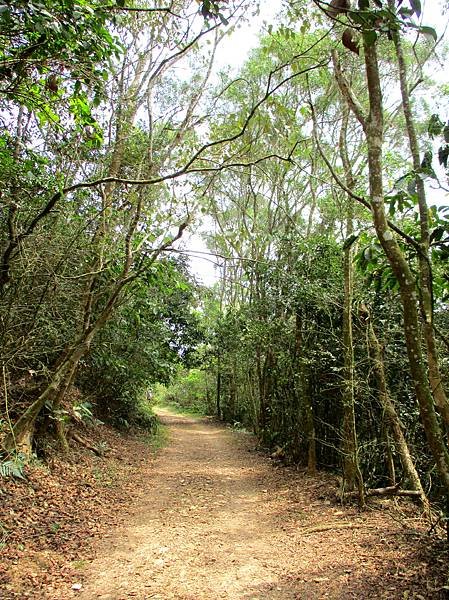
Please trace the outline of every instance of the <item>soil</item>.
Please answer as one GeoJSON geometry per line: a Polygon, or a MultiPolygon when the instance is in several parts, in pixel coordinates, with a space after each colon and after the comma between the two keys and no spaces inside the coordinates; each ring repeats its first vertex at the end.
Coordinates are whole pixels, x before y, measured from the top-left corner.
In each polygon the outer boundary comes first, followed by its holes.
{"type": "Polygon", "coordinates": [[[428,534],[429,524],[421,519],[417,507],[407,500],[376,500],[362,513],[354,506],[341,506],[335,499],[337,478],[322,473],[316,476],[280,465],[256,450],[256,442],[251,435],[233,430],[207,419],[196,419],[162,411],[161,419],[169,428],[169,442],[156,459],[150,457],[148,447],[131,440],[122,440],[121,453],[128,457],[113,490],[96,496],[96,502],[84,501],[85,512],[79,516],[83,529],[73,529],[74,544],[65,538],[59,549],[65,555],[55,557],[42,538],[39,552],[28,545],[21,556],[6,555],[9,561],[5,586],[0,587],[0,598],[108,600],[208,600],[391,599],[435,599],[447,597],[447,547],[432,534],[428,534]],[[96,528],[87,541],[81,535],[87,518],[96,528]],[[36,555],[47,564],[40,572],[36,555]],[[35,579],[30,579],[30,568],[34,570],[35,579]]]}

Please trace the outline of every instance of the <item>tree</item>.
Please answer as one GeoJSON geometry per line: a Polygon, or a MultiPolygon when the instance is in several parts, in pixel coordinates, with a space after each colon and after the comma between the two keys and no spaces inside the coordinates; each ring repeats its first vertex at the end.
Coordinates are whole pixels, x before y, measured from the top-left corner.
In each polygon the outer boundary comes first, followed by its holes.
{"type": "Polygon", "coordinates": [[[354,96],[341,70],[340,65],[336,63],[336,76],[341,90],[364,130],[367,142],[369,172],[370,200],[374,224],[379,241],[388,259],[399,285],[404,319],[404,330],[409,362],[421,415],[426,434],[446,495],[449,496],[449,456],[434,407],[433,391],[427,376],[427,364],[422,352],[420,321],[418,303],[418,289],[412,270],[397,240],[389,226],[384,208],[383,169],[382,154],[383,128],[383,113],[382,94],[377,53],[379,25],[375,25],[380,18],[389,31],[397,32],[400,16],[393,14],[386,8],[370,11],[363,15],[362,23],[355,22],[361,27],[369,102],[369,110],[368,115],[354,96]]]}
{"type": "MultiPolygon", "coordinates": [[[[46,186],[39,190],[37,207],[30,207],[27,200],[20,206],[12,199],[17,190],[11,189],[10,210],[5,226],[2,274],[6,301],[16,303],[11,292],[21,271],[20,258],[37,233],[48,231],[55,210],[73,227],[74,238],[65,245],[65,253],[54,264],[56,278],[74,257],[70,252],[81,231],[85,247],[79,254],[79,264],[70,266],[74,269],[78,302],[73,305],[77,326],[71,330],[63,348],[52,354],[51,362],[45,361],[45,372],[38,395],[17,418],[13,430],[5,437],[4,446],[10,450],[15,447],[30,448],[35,420],[45,406],[51,406],[56,413],[75,379],[80,361],[88,354],[95,337],[113,315],[129,286],[148,271],[182,234],[190,218],[183,206],[177,207],[177,194],[186,184],[168,189],[163,182],[183,175],[210,145],[202,143],[200,150],[192,128],[198,117],[201,95],[199,85],[207,81],[214,54],[205,60],[210,64],[205,76],[194,75],[195,85],[191,92],[185,84],[181,94],[162,105],[169,115],[164,124],[160,114],[153,114],[153,95],[167,83],[167,72],[188,53],[195,51],[199,40],[218,29],[216,24],[205,25],[201,15],[199,31],[193,25],[186,33],[181,25],[183,14],[174,17],[170,11],[145,11],[149,35],[142,46],[141,32],[132,11],[116,21],[116,36],[122,40],[123,56],[114,67],[110,93],[115,105],[106,113],[112,123],[104,122],[104,132],[111,132],[107,147],[102,141],[105,136],[97,136],[83,146],[75,160],[65,146],[65,160],[61,160],[61,144],[66,134],[49,121],[32,130],[27,126],[35,116],[34,106],[25,104],[19,109],[17,131],[21,136],[12,147],[18,169],[30,170],[18,149],[25,142],[36,145],[39,138],[45,145],[45,161],[37,153],[33,154],[50,173],[55,165],[54,186],[60,190],[55,192],[46,186]],[[147,120],[137,125],[138,114],[145,104],[149,109],[147,120]],[[177,103],[187,99],[187,111],[176,117],[177,103]],[[61,199],[70,195],[75,200],[61,208],[61,199]],[[168,215],[163,209],[172,204],[168,215]],[[34,214],[28,219],[30,208],[34,214]]],[[[50,60],[57,46],[49,44],[43,60],[50,60]]],[[[103,123],[95,120],[93,130],[83,132],[89,139],[103,123]]],[[[83,143],[86,136],[78,138],[76,118],[70,134],[83,143]]],[[[188,3],[180,2],[178,8],[188,15],[188,3]]],[[[44,284],[42,292],[46,301],[49,289],[44,284]]],[[[76,104],[83,111],[83,101],[77,96],[76,104]]],[[[60,427],[59,434],[65,446],[64,429],[60,427]]],[[[211,17],[216,4],[206,13],[211,17]]],[[[193,189],[199,184],[192,178],[193,189]]],[[[70,119],[70,110],[63,118],[70,119]]],[[[201,57],[198,74],[203,61],[201,57]]]]}

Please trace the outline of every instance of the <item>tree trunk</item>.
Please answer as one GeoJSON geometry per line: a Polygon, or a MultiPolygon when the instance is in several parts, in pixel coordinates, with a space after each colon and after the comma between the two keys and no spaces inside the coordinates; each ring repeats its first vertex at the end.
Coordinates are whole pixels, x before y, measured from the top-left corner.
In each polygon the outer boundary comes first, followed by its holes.
{"type": "Polygon", "coordinates": [[[307,465],[309,473],[314,474],[317,469],[316,446],[316,437],[313,406],[311,396],[309,379],[305,363],[304,348],[302,329],[302,320],[298,311],[295,318],[295,354],[297,365],[299,380],[297,392],[299,399],[299,422],[295,424],[297,430],[302,424],[306,441],[307,449],[307,465]]]}
{"type": "Polygon", "coordinates": [[[388,429],[394,440],[400,458],[404,473],[409,481],[413,489],[420,493],[420,499],[424,507],[428,510],[429,504],[411,456],[403,431],[402,426],[393,401],[389,392],[386,379],[381,347],[373,326],[370,314],[365,306],[363,316],[366,321],[370,353],[377,382],[379,394],[379,401],[385,415],[385,419],[388,429]]]}
{"type": "Polygon", "coordinates": [[[389,425],[386,418],[385,411],[383,415],[382,432],[382,438],[383,436],[386,452],[386,463],[390,481],[390,485],[395,486],[396,484],[396,471],[394,459],[394,455],[391,438],[389,425]]]}
{"type": "Polygon", "coordinates": [[[52,404],[52,411],[56,418],[56,428],[57,438],[63,451],[68,452],[69,450],[69,446],[66,435],[66,423],[60,417],[59,419],[57,413],[60,406],[67,393],[69,392],[73,384],[77,371],[78,362],[72,366],[72,367],[62,381],[56,396],[52,404]]]}
{"type": "Polygon", "coordinates": [[[361,124],[365,133],[368,150],[370,201],[374,225],[377,236],[399,285],[401,302],[403,310],[404,332],[410,370],[420,410],[420,414],[427,440],[437,468],[446,498],[449,502],[449,456],[435,410],[433,392],[427,376],[427,364],[422,352],[420,323],[418,305],[418,289],[411,269],[387,221],[384,205],[382,149],[383,139],[383,106],[376,43],[372,44],[364,38],[364,56],[369,102],[369,115],[365,115],[363,109],[355,97],[338,64],[335,69],[337,81],[351,108],[361,124]]]}
{"type": "Polygon", "coordinates": [[[449,498],[449,457],[435,411],[433,394],[427,376],[426,364],[422,353],[418,306],[418,293],[413,274],[393,234],[388,226],[384,208],[384,200],[382,168],[383,117],[382,98],[377,55],[376,44],[371,45],[364,41],[365,64],[370,104],[370,110],[368,118],[364,123],[368,148],[369,180],[372,211],[374,224],[379,241],[382,246],[400,286],[400,294],[403,312],[405,338],[410,369],[420,410],[421,417],[428,442],[435,461],[446,496],[449,498]]]}
{"type": "Polygon", "coordinates": [[[83,354],[83,350],[80,346],[72,352],[60,366],[53,375],[50,383],[39,396],[20,417],[14,425],[13,429],[5,438],[3,442],[3,448],[9,452],[16,450],[27,454],[31,454],[35,422],[44,406],[47,402],[51,403],[57,394],[63,380],[67,373],[71,368],[73,363],[78,361],[83,354]]]}
{"type": "Polygon", "coordinates": [[[221,419],[222,415],[221,406],[221,383],[222,379],[221,370],[221,363],[220,356],[219,356],[217,365],[216,386],[216,407],[217,419],[221,419]]]}
{"type": "MultiPolygon", "coordinates": [[[[87,353],[92,342],[97,333],[108,321],[124,288],[139,276],[139,271],[135,271],[132,275],[126,276],[129,270],[129,255],[125,260],[125,266],[121,277],[116,283],[110,294],[107,302],[94,323],[84,332],[80,336],[70,351],[64,351],[64,360],[59,362],[59,366],[53,375],[50,383],[40,395],[21,416],[15,424],[11,433],[6,436],[2,446],[9,452],[22,446],[28,454],[31,450],[31,445],[35,422],[46,402],[52,402],[57,396],[64,381],[69,382],[68,374],[75,371],[80,360],[87,353]]],[[[146,268],[156,261],[160,254],[170,246],[175,241],[181,238],[188,223],[188,220],[179,226],[177,236],[162,244],[153,254],[152,259],[145,264],[146,268]]]]}
{"type": "Polygon", "coordinates": [[[263,378],[262,359],[260,350],[258,347],[256,358],[256,365],[258,384],[259,405],[258,420],[258,429],[262,434],[262,436],[266,435],[267,416],[266,413],[266,395],[264,377],[263,378]]]}
{"type": "MultiPolygon", "coordinates": [[[[418,257],[419,263],[419,281],[421,316],[423,323],[423,334],[427,352],[429,379],[437,407],[447,428],[449,428],[449,402],[442,381],[436,344],[433,320],[433,290],[432,275],[429,251],[430,245],[430,233],[428,209],[424,181],[417,175],[415,180],[420,218],[421,250],[418,257]]],[[[403,109],[412,157],[414,171],[418,172],[421,166],[420,154],[414,119],[411,106],[408,85],[407,66],[405,61],[399,32],[394,32],[393,37],[399,69],[399,76],[403,109]]]]}
{"type": "MultiPolygon", "coordinates": [[[[358,457],[358,444],[355,415],[354,380],[354,359],[352,319],[353,281],[353,243],[346,243],[344,250],[344,288],[343,321],[342,329],[344,362],[343,372],[344,376],[342,401],[343,405],[342,449],[343,453],[343,476],[345,488],[349,491],[359,490],[359,505],[364,506],[364,485],[358,457]]],[[[349,105],[343,96],[342,101],[342,124],[339,139],[339,150],[345,176],[345,183],[349,190],[353,190],[355,183],[347,147],[347,132],[349,117],[349,105]]],[[[354,215],[353,199],[347,196],[346,223],[346,235],[347,241],[353,233],[354,228],[353,223],[354,215]]]]}

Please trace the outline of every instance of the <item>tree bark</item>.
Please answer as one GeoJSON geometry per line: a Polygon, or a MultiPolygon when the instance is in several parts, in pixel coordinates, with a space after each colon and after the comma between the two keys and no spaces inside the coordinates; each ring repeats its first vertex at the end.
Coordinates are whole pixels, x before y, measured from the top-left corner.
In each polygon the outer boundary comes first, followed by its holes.
{"type": "Polygon", "coordinates": [[[377,53],[377,43],[371,44],[364,38],[364,56],[369,102],[369,114],[366,116],[343,75],[338,62],[335,70],[337,81],[351,108],[361,124],[366,136],[368,151],[370,202],[374,226],[377,236],[399,285],[401,302],[403,310],[404,332],[410,370],[427,440],[435,462],[446,497],[449,500],[449,454],[446,447],[435,409],[433,393],[427,375],[427,364],[422,351],[417,286],[411,269],[395,237],[388,224],[384,207],[382,148],[383,140],[383,105],[377,53]]]}
{"type": "Polygon", "coordinates": [[[376,44],[371,45],[364,41],[365,66],[370,106],[369,114],[364,124],[368,148],[369,180],[371,203],[374,224],[379,241],[388,259],[399,285],[401,301],[403,309],[404,329],[408,358],[416,395],[419,404],[421,417],[428,442],[435,461],[446,496],[449,498],[449,455],[447,451],[434,407],[434,400],[427,376],[427,369],[421,346],[421,332],[419,319],[417,286],[412,272],[396,239],[388,226],[384,206],[384,199],[382,167],[383,119],[382,98],[376,44]]]}
{"type": "Polygon", "coordinates": [[[429,510],[429,504],[413,461],[404,435],[402,426],[393,401],[389,392],[386,379],[381,347],[373,326],[371,316],[367,308],[364,307],[363,317],[366,321],[370,353],[378,386],[379,397],[379,401],[385,415],[385,420],[388,428],[394,440],[400,459],[404,473],[413,489],[419,492],[421,502],[426,509],[429,510]]]}
{"type": "MultiPolygon", "coordinates": [[[[430,228],[426,193],[423,179],[417,175],[415,181],[420,219],[420,245],[421,251],[418,256],[419,266],[419,281],[420,301],[423,335],[426,346],[429,378],[435,401],[446,427],[449,428],[449,402],[443,385],[435,337],[433,318],[433,288],[432,273],[429,250],[430,246],[430,228]]],[[[403,52],[400,33],[394,31],[393,36],[399,70],[399,75],[402,103],[414,171],[418,173],[421,166],[419,147],[414,119],[411,106],[408,84],[407,67],[403,52]]]]}
{"type": "MultiPolygon", "coordinates": [[[[353,243],[348,243],[344,249],[344,292],[343,315],[342,336],[344,360],[343,370],[344,376],[342,402],[343,400],[343,426],[342,430],[343,438],[342,442],[343,458],[343,476],[345,488],[351,491],[358,488],[360,505],[364,506],[364,485],[358,457],[358,444],[355,414],[354,381],[354,359],[352,319],[353,281],[353,243]]],[[[347,147],[347,130],[349,118],[349,108],[346,98],[342,97],[342,122],[339,139],[339,151],[343,166],[346,186],[352,191],[355,183],[347,147]]],[[[354,211],[352,198],[348,196],[346,214],[346,237],[348,240],[353,233],[353,218],[354,211]]],[[[335,62],[335,52],[333,56],[335,62]]]]}

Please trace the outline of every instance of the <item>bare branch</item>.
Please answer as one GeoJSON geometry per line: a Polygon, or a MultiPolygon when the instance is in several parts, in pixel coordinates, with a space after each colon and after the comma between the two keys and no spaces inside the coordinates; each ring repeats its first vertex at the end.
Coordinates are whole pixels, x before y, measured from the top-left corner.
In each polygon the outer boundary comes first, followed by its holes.
{"type": "Polygon", "coordinates": [[[179,18],[182,16],[174,12],[171,7],[149,7],[143,8],[124,6],[112,5],[103,7],[103,10],[111,10],[115,12],[124,12],[147,13],[166,13],[179,18]]]}

